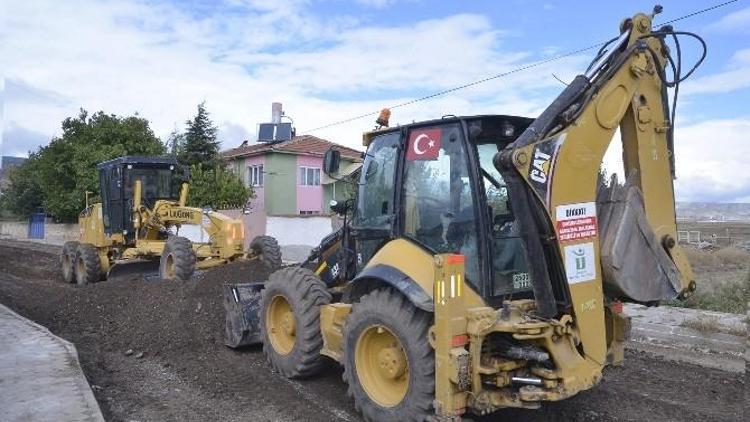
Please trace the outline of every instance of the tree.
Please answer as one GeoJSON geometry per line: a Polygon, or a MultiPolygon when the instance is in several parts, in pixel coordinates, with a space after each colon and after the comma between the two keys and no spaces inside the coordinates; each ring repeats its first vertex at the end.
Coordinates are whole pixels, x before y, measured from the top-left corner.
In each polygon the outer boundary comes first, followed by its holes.
{"type": "Polygon", "coordinates": [[[38,161],[38,155],[32,154],[24,164],[18,167],[13,167],[7,170],[9,183],[7,189],[4,189],[0,198],[0,209],[8,211],[14,215],[28,215],[42,208],[43,200],[43,193],[40,186],[34,175],[38,161]]]}
{"type": "Polygon", "coordinates": [[[242,208],[254,194],[251,188],[246,187],[238,176],[221,165],[211,169],[203,169],[200,165],[191,166],[191,185],[188,205],[201,208],[208,207],[215,209],[221,209],[242,208]]]}
{"type": "Polygon", "coordinates": [[[218,128],[214,126],[205,107],[205,102],[201,102],[197,107],[198,111],[194,118],[186,121],[186,131],[183,136],[183,143],[179,154],[181,163],[190,166],[199,166],[203,169],[214,168],[218,163],[219,143],[216,138],[218,128]]]}
{"type": "Polygon", "coordinates": [[[170,134],[165,142],[165,146],[169,154],[176,156],[181,152],[184,147],[185,139],[185,134],[181,133],[175,128],[170,134]]]}
{"type": "Polygon", "coordinates": [[[191,188],[188,202],[190,206],[205,207],[216,209],[236,208],[243,207],[249,198],[253,197],[252,188],[245,186],[237,175],[228,170],[219,157],[219,143],[216,139],[217,131],[203,102],[198,105],[196,114],[193,119],[186,121],[186,133],[180,133],[175,130],[170,134],[168,142],[177,153],[179,161],[182,165],[189,166],[191,170],[191,188]]]}
{"type": "Polygon", "coordinates": [[[40,207],[62,221],[75,221],[80,211],[84,208],[86,192],[91,192],[94,197],[99,194],[99,182],[96,164],[124,155],[161,155],[165,153],[164,146],[151,130],[147,120],[137,116],[123,117],[105,114],[100,111],[90,116],[85,110],[81,109],[78,116],[66,118],[62,123],[62,136],[53,138],[51,142],[30,155],[30,159],[12,173],[10,186],[3,199],[5,207],[23,216],[40,207]]]}

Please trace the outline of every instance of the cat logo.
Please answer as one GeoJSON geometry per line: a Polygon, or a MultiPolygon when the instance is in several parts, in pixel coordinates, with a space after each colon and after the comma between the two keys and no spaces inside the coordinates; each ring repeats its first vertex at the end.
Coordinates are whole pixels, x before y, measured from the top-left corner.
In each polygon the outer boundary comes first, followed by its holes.
{"type": "Polygon", "coordinates": [[[551,155],[543,152],[539,149],[535,149],[529,177],[533,180],[544,185],[547,181],[549,172],[550,162],[551,155]]]}
{"type": "Polygon", "coordinates": [[[557,154],[565,139],[565,134],[560,135],[537,143],[534,147],[527,175],[530,184],[542,200],[549,205],[550,183],[553,177],[555,162],[557,158],[557,154]]]}

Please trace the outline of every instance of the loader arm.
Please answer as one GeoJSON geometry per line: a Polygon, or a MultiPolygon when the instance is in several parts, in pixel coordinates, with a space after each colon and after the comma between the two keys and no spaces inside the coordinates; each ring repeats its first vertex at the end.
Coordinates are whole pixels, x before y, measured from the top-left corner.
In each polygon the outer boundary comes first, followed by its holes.
{"type": "Polygon", "coordinates": [[[670,57],[663,38],[672,35],[671,28],[652,31],[652,16],[639,14],[621,23],[621,36],[611,41],[609,51],[600,54],[584,75],[579,75],[519,138],[495,156],[494,164],[507,180],[515,215],[521,216],[522,235],[533,261],[531,270],[537,311],[541,316],[551,318],[562,313],[574,314],[585,355],[598,363],[606,360],[604,307],[613,299],[649,303],[686,295],[695,288],[692,271],[683,251],[677,244],[673,181],[672,122],[669,115],[665,69],[670,57]],[[602,160],[618,127],[621,135],[626,184],[621,187],[602,188],[600,174],[602,160]]]}

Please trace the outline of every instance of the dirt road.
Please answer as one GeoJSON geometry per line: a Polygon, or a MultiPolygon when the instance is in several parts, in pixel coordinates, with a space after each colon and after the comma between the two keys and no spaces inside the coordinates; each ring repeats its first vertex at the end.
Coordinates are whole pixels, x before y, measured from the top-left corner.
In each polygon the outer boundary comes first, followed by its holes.
{"type": "MultiPolygon", "coordinates": [[[[226,280],[260,280],[268,275],[263,267],[245,264],[222,267],[203,274],[184,284],[149,281],[139,278],[105,282],[80,288],[60,283],[56,271],[58,249],[50,246],[0,240],[0,302],[74,343],[78,349],[82,365],[107,420],[122,421],[217,420],[240,421],[305,421],[360,420],[346,394],[345,384],[341,380],[341,370],[334,363],[324,375],[311,380],[288,381],[269,370],[259,346],[236,352],[223,345],[223,309],[221,301],[221,284],[226,280]]],[[[548,404],[538,411],[504,410],[489,420],[565,421],[582,420],[741,420],[745,403],[746,376],[684,364],[673,363],[645,354],[628,352],[625,367],[607,369],[600,385],[565,402],[548,404]]]]}

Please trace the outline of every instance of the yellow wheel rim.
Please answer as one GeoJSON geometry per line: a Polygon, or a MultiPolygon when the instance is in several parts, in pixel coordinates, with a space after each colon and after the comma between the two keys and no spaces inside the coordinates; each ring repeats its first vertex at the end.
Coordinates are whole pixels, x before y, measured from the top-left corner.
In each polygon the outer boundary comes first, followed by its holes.
{"type": "Polygon", "coordinates": [[[375,325],[366,328],[358,338],[355,351],[355,363],[357,376],[363,388],[370,398],[380,406],[389,408],[397,406],[405,398],[409,385],[409,369],[408,360],[400,341],[389,329],[381,325],[375,325]]]}
{"type": "Polygon", "coordinates": [[[271,344],[276,352],[282,355],[286,355],[290,353],[294,346],[296,338],[296,325],[293,311],[288,301],[281,294],[273,297],[267,310],[266,315],[266,328],[271,344]]]}

